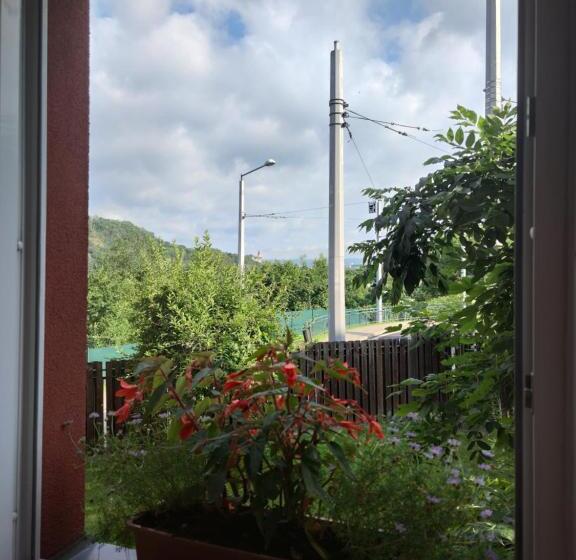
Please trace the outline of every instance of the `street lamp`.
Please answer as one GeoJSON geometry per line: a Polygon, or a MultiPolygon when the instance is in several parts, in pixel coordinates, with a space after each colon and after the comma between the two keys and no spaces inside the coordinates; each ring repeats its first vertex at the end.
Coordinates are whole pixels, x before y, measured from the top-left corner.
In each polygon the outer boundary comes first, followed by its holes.
{"type": "Polygon", "coordinates": [[[239,215],[238,238],[238,262],[241,273],[244,271],[245,244],[244,237],[244,221],[246,217],[244,210],[244,177],[265,167],[275,166],[276,162],[274,159],[267,159],[262,165],[240,175],[239,186],[239,215]]]}

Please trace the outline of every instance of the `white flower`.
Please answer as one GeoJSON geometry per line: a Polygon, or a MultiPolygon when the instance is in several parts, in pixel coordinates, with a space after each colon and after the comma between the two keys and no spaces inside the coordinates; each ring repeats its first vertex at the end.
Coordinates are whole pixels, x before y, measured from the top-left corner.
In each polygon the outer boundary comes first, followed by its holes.
{"type": "Polygon", "coordinates": [[[494,458],[494,456],[495,456],[493,452],[489,450],[482,450],[481,452],[484,457],[489,458],[494,458]]]}
{"type": "Polygon", "coordinates": [[[406,532],[407,530],[406,526],[404,524],[397,522],[395,522],[395,528],[397,532],[401,534],[406,532]]]}
{"type": "Polygon", "coordinates": [[[419,414],[416,412],[410,412],[405,416],[409,419],[415,421],[419,420],[420,418],[419,414]]]}
{"type": "Polygon", "coordinates": [[[474,477],[474,482],[479,486],[485,486],[485,479],[482,477],[476,477],[475,479],[474,477]]]}
{"type": "Polygon", "coordinates": [[[88,415],[89,420],[90,419],[96,419],[100,418],[100,414],[97,412],[93,412],[88,415]]]}
{"type": "Polygon", "coordinates": [[[461,444],[462,443],[458,440],[453,438],[451,438],[447,440],[447,444],[452,447],[459,447],[461,444]]]}

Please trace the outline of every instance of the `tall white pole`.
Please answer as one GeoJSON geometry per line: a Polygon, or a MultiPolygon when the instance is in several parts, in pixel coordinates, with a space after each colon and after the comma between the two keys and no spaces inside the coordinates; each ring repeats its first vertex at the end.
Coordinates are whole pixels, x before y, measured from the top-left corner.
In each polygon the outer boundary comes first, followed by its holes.
{"type": "Polygon", "coordinates": [[[244,270],[244,259],[245,250],[244,245],[245,223],[244,200],[244,179],[242,175],[239,182],[239,211],[238,234],[238,263],[241,274],[244,270]]]}
{"type": "Polygon", "coordinates": [[[501,90],[501,9],[500,0],[486,0],[486,78],[485,101],[485,109],[486,115],[491,114],[495,108],[500,106],[502,97],[501,90]]]}
{"type": "Polygon", "coordinates": [[[338,41],[334,41],[334,49],[331,54],[330,111],[330,152],[329,175],[329,341],[344,341],[346,329],[345,318],[345,276],[344,257],[345,251],[343,222],[344,221],[343,162],[343,126],[344,101],[343,96],[342,53],[338,41]]]}
{"type": "MultiPolygon", "coordinates": [[[[376,303],[376,323],[383,323],[383,313],[382,296],[378,295],[376,303]]],[[[376,280],[378,286],[382,279],[382,265],[383,264],[379,263],[377,268],[376,275],[376,280]]],[[[376,200],[376,212],[377,218],[380,214],[380,200],[376,200]]],[[[380,242],[380,233],[378,229],[376,229],[376,242],[380,242]]]]}

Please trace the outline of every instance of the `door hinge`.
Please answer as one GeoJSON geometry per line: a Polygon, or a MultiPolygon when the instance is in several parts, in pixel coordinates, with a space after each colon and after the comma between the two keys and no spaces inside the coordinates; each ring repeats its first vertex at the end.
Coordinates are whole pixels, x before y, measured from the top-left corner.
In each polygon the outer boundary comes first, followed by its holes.
{"type": "Polygon", "coordinates": [[[526,137],[535,137],[535,126],[536,106],[536,102],[535,97],[528,96],[526,99],[525,118],[525,129],[526,137]]]}
{"type": "Polygon", "coordinates": [[[534,376],[532,371],[528,374],[524,376],[524,388],[523,392],[524,396],[524,404],[525,408],[532,409],[533,407],[533,380],[534,376]]]}

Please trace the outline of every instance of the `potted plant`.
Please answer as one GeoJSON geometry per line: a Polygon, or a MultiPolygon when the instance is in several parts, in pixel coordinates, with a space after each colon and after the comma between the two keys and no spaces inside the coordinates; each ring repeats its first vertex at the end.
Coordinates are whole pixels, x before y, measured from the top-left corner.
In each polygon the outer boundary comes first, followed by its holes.
{"type": "Polygon", "coordinates": [[[219,559],[254,559],[259,558],[308,559],[339,557],[343,548],[336,538],[329,520],[322,518],[322,504],[329,500],[336,473],[350,473],[349,457],[354,451],[355,441],[361,433],[383,438],[382,426],[353,400],[343,400],[332,396],[328,388],[330,379],[360,385],[358,372],[341,361],[317,362],[308,377],[302,375],[290,352],[289,341],[259,350],[252,366],[229,374],[213,366],[211,353],[198,354],[184,371],[178,373],[170,360],[162,357],[144,359],[136,368],[130,379],[122,380],[118,396],[124,397],[124,404],[116,412],[117,422],[125,422],[137,409],[148,419],[169,413],[167,437],[176,446],[187,446],[203,466],[202,498],[195,508],[184,511],[147,512],[129,523],[135,534],[139,560],[208,558],[219,559]]]}

